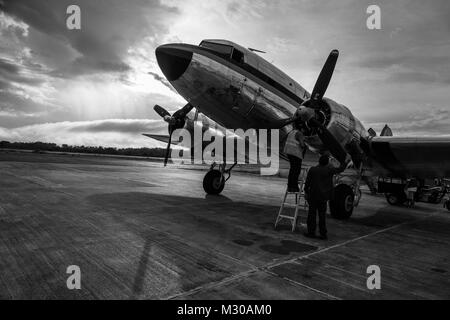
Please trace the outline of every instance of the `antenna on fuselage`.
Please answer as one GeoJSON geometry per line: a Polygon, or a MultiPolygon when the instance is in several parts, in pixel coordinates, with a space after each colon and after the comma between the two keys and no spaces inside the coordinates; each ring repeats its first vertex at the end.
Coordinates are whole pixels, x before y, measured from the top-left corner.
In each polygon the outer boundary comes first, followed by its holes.
{"type": "Polygon", "coordinates": [[[248,48],[249,51],[250,49],[250,51],[259,53],[266,54],[266,52],[256,49],[252,48],[248,48]]]}

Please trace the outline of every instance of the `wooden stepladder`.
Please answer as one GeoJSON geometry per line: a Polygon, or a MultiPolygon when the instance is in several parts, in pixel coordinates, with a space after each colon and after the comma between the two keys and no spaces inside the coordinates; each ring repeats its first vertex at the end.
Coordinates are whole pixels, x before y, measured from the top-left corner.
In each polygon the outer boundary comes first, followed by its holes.
{"type": "Polygon", "coordinates": [[[275,224],[275,229],[282,220],[289,220],[292,224],[292,232],[295,232],[297,225],[299,214],[300,209],[304,209],[306,211],[308,208],[308,204],[305,195],[304,186],[306,179],[308,171],[307,169],[302,169],[299,179],[299,192],[288,192],[288,188],[287,186],[286,191],[283,197],[281,205],[275,224]],[[295,209],[294,215],[288,215],[283,213],[286,208],[291,208],[295,209]],[[288,202],[288,197],[293,195],[295,199],[295,203],[288,202]]]}

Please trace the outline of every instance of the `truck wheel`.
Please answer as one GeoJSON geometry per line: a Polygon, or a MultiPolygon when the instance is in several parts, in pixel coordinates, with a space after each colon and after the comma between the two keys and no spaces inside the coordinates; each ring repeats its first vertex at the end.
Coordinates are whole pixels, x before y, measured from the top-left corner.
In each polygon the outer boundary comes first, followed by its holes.
{"type": "Polygon", "coordinates": [[[406,199],[406,196],[404,195],[389,193],[391,194],[386,194],[386,199],[389,204],[395,206],[399,206],[405,203],[406,199]]]}
{"type": "Polygon", "coordinates": [[[335,186],[333,199],[330,202],[330,206],[331,216],[335,218],[340,220],[344,220],[348,219],[352,216],[354,207],[354,199],[355,195],[351,187],[345,184],[341,184],[336,187],[335,186]]]}
{"type": "Polygon", "coordinates": [[[445,202],[445,206],[449,212],[450,210],[450,200],[449,200],[445,202]]]}
{"type": "Polygon", "coordinates": [[[220,194],[223,190],[225,186],[225,180],[222,176],[221,172],[217,170],[210,170],[205,176],[203,181],[203,185],[204,191],[208,194],[212,195],[216,195],[220,194]]]}

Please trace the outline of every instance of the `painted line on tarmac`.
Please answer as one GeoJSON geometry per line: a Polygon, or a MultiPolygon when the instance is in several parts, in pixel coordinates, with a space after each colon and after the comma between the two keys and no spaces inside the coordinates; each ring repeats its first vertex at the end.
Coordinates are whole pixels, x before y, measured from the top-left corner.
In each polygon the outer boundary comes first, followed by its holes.
{"type": "MultiPolygon", "coordinates": [[[[237,280],[248,277],[258,272],[264,272],[273,275],[274,273],[269,270],[287,263],[296,263],[296,261],[304,259],[341,247],[379,234],[393,230],[405,225],[428,219],[429,218],[438,215],[438,213],[433,213],[417,219],[415,219],[397,224],[390,227],[386,228],[352,239],[343,242],[311,253],[289,259],[290,260],[279,261],[275,263],[269,263],[265,265],[228,277],[216,282],[213,282],[202,285],[188,291],[172,295],[166,298],[168,300],[182,297],[186,297],[206,289],[213,289],[237,280]]],[[[309,289],[334,299],[340,299],[340,298],[298,282],[284,277],[279,277],[289,281],[298,285],[309,289]]]]}

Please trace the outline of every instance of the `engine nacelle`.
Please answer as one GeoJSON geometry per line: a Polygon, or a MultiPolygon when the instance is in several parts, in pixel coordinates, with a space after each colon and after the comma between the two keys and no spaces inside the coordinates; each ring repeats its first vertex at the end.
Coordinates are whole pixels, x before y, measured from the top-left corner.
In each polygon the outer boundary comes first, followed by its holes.
{"type": "MultiPolygon", "coordinates": [[[[365,130],[362,124],[353,115],[348,108],[328,98],[324,98],[322,104],[319,109],[315,110],[316,120],[317,120],[326,126],[331,133],[352,156],[355,151],[354,145],[359,145],[360,138],[364,135],[365,130]]],[[[317,134],[316,129],[310,129],[306,136],[306,141],[310,148],[314,151],[322,153],[326,151],[326,148],[320,139],[317,134]]]]}

